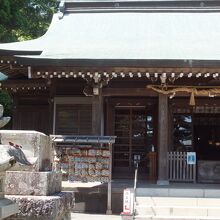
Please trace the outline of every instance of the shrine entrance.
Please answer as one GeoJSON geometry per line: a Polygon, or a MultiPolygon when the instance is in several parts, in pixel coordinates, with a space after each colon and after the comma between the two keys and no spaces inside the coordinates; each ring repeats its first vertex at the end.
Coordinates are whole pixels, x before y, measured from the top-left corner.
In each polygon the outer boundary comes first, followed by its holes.
{"type": "MultiPolygon", "coordinates": [[[[191,109],[181,108],[186,113],[180,113],[180,109],[173,114],[173,126],[174,130],[173,135],[173,151],[179,157],[176,159],[180,165],[181,161],[185,152],[195,152],[196,154],[195,169],[192,176],[195,176],[190,180],[199,183],[220,183],[220,141],[219,137],[220,133],[220,107],[218,99],[213,99],[211,103],[204,99],[197,99],[197,106],[191,109]]],[[[177,175],[171,175],[170,180],[179,181],[186,181],[185,168],[177,165],[175,171],[177,175]]],[[[171,161],[175,159],[171,158],[169,162],[170,164],[170,168],[169,173],[173,173],[171,161]]]]}
{"type": "Polygon", "coordinates": [[[220,115],[218,114],[198,114],[194,116],[194,142],[195,150],[197,153],[197,159],[200,160],[208,160],[215,161],[215,160],[219,161],[220,159],[220,137],[219,139],[220,133],[220,115]]]}
{"type": "Polygon", "coordinates": [[[155,146],[155,118],[154,114],[152,110],[152,105],[132,105],[135,103],[130,103],[130,105],[124,105],[122,104],[114,106],[114,123],[113,127],[114,131],[113,135],[117,136],[116,141],[113,148],[113,178],[134,178],[134,157],[140,157],[141,161],[139,165],[139,178],[143,179],[147,179],[149,174],[149,162],[147,158],[147,154],[152,151],[156,151],[155,146]]]}

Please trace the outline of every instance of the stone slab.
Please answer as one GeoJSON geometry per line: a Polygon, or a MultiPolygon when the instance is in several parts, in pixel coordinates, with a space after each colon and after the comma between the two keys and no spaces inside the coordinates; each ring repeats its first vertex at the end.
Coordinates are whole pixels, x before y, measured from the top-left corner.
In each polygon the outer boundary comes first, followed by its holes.
{"type": "Polygon", "coordinates": [[[15,214],[18,213],[19,209],[18,210],[18,205],[14,202],[11,201],[11,200],[4,198],[2,199],[0,199],[0,219],[2,219],[15,214]]]}
{"type": "Polygon", "coordinates": [[[219,207],[220,209],[220,199],[212,198],[198,198],[197,201],[197,205],[201,207],[219,207]]]}
{"type": "Polygon", "coordinates": [[[205,183],[219,183],[220,181],[220,161],[214,161],[198,160],[198,166],[197,173],[198,182],[205,183]]]}
{"type": "Polygon", "coordinates": [[[44,196],[51,195],[57,192],[61,191],[62,174],[59,172],[52,171],[46,172],[39,172],[17,171],[7,171],[6,173],[5,186],[5,194],[12,195],[27,195],[44,196]]]}
{"type": "Polygon", "coordinates": [[[207,208],[203,207],[186,207],[182,206],[184,207],[174,207],[170,208],[172,211],[172,215],[175,216],[201,216],[206,217],[207,215],[207,208]]]}
{"type": "Polygon", "coordinates": [[[174,188],[170,188],[169,190],[169,194],[167,194],[171,197],[190,197],[199,198],[204,197],[204,190],[202,189],[186,189],[180,188],[182,189],[174,188]]]}
{"type": "Polygon", "coordinates": [[[137,195],[146,196],[162,196],[166,197],[169,196],[169,189],[167,188],[137,188],[137,195]]]}
{"type": "Polygon", "coordinates": [[[6,197],[11,200],[12,200],[18,204],[19,208],[19,213],[16,214],[8,218],[5,219],[8,220],[69,220],[70,218],[70,213],[74,205],[74,193],[72,192],[61,192],[51,196],[21,196],[7,195],[6,197]]]}
{"type": "Polygon", "coordinates": [[[204,197],[211,198],[220,198],[220,190],[218,189],[205,189],[204,192],[204,197]]]}
{"type": "Polygon", "coordinates": [[[3,145],[8,145],[10,141],[13,145],[21,146],[21,150],[25,155],[30,163],[33,163],[33,165],[19,165],[17,162],[16,165],[11,169],[14,170],[37,171],[48,171],[52,169],[52,146],[50,142],[49,136],[46,135],[42,133],[35,131],[13,130],[0,130],[1,141],[3,145]]]}

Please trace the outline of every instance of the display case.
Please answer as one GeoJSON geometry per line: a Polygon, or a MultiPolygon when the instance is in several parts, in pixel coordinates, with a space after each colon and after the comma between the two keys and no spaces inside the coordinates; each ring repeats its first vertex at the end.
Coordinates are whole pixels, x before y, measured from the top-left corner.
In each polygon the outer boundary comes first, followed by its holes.
{"type": "Polygon", "coordinates": [[[108,182],[111,180],[112,170],[112,145],[115,141],[115,137],[109,136],[103,136],[99,137],[93,136],[71,136],[51,135],[55,148],[59,155],[58,157],[60,166],[59,167],[63,175],[63,180],[69,181],[92,182],[108,182]]]}

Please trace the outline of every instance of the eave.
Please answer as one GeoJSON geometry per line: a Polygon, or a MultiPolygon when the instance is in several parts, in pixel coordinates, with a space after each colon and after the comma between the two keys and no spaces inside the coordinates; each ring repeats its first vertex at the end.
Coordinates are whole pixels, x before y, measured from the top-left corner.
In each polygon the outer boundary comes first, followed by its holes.
{"type": "Polygon", "coordinates": [[[183,59],[179,60],[173,59],[167,59],[162,60],[156,59],[127,59],[70,59],[48,58],[40,56],[28,56],[24,57],[20,56],[15,58],[19,63],[24,65],[39,66],[51,66],[51,68],[62,66],[69,67],[83,67],[81,68],[94,67],[100,68],[107,67],[124,67],[133,68],[137,67],[144,68],[220,68],[220,60],[191,60],[183,59]]]}

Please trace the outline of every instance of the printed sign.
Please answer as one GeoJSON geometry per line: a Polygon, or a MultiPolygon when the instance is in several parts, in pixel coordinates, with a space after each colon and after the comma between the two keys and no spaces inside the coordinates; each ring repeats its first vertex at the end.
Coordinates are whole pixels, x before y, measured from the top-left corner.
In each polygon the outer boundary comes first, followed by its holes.
{"type": "Polygon", "coordinates": [[[190,165],[195,165],[196,163],[196,152],[187,152],[187,164],[190,165]]]}
{"type": "Polygon", "coordinates": [[[133,205],[132,200],[131,198],[133,194],[130,189],[124,189],[123,205],[123,214],[131,214],[132,212],[132,207],[133,205]]]}

